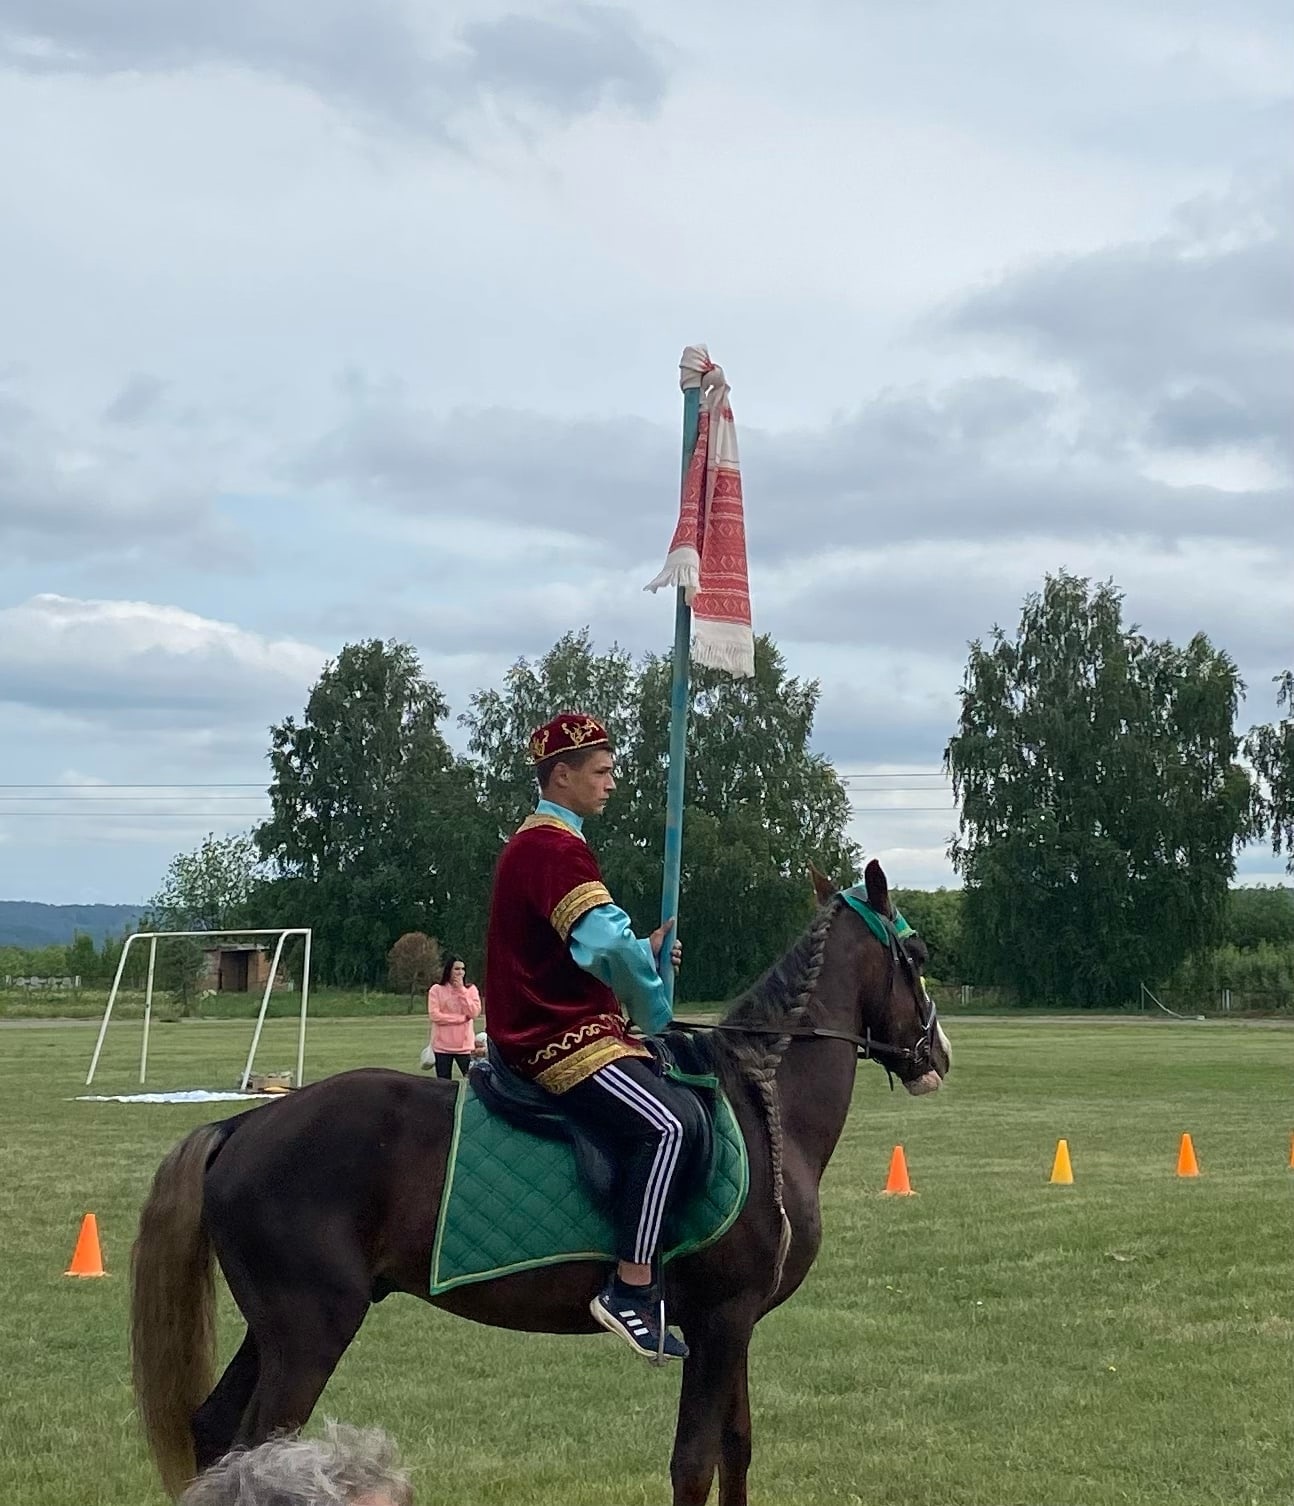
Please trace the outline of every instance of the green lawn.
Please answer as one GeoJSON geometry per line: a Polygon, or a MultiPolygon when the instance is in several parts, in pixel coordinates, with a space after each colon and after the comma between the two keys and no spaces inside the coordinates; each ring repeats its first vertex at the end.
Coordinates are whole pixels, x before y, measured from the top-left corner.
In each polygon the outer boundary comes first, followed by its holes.
{"type": "MultiPolygon", "coordinates": [[[[101,1020],[109,995],[108,986],[75,990],[36,990],[0,989],[0,1019],[88,1019],[101,1020]]],[[[311,1018],[361,1017],[415,1015],[425,1019],[425,1003],[422,995],[408,999],[385,992],[327,987],[310,990],[309,1011],[311,1018]]],[[[260,1007],[261,994],[255,991],[204,995],[194,998],[187,1007],[191,1017],[253,1021],[260,1007]]],[[[113,1020],[141,1020],[144,1014],[145,990],[122,988],[114,1005],[113,1020]]],[[[267,1018],[293,1018],[299,1013],[300,995],[292,990],[273,991],[267,1010],[267,1018]]],[[[176,1020],[182,1012],[170,992],[159,988],[154,992],[153,1009],[155,1019],[176,1020]]]]}
{"type": "MultiPolygon", "coordinates": [[[[955,1071],[946,1090],[930,1101],[889,1093],[878,1069],[862,1067],[854,1111],[825,1183],[825,1251],[803,1291],[760,1329],[753,1352],[754,1501],[882,1506],[1288,1506],[1294,1495],[1294,1174],[1288,1167],[1294,1112],[1294,1030],[1272,1025],[962,1020],[954,1028],[955,1071]],[[890,1151],[904,1142],[917,1198],[879,1196],[890,1151]],[[1174,1177],[1177,1140],[1191,1130],[1205,1175],[1193,1182],[1174,1177]],[[1046,1185],[1056,1140],[1071,1144],[1076,1186],[1046,1185]]],[[[161,1153],[211,1108],[75,1103],[95,1035],[92,1028],[0,1027],[0,1503],[40,1506],[137,1506],[162,1501],[137,1438],[127,1383],[125,1266],[137,1210],[161,1153]],[[62,1276],[83,1210],[98,1213],[110,1277],[81,1283],[62,1276]]],[[[395,1297],[375,1311],[326,1394],[319,1413],[388,1426],[402,1444],[422,1503],[600,1506],[669,1501],[666,1470],[678,1376],[652,1373],[606,1339],[563,1340],[492,1333],[395,1297]]],[[[162,1024],[154,1030],[150,1086],[226,1086],[239,1071],[249,1035],[247,1021],[162,1024]]],[[[310,1032],[308,1075],[371,1063],[412,1066],[425,1028],[414,1019],[320,1020],[310,1032]]],[[[138,1055],[138,1024],[111,1033],[95,1091],[131,1091],[138,1055]]],[[[271,1021],[258,1060],[268,1070],[295,1061],[293,1024],[271,1021]]],[[[238,1334],[226,1301],[222,1349],[238,1334]]]]}

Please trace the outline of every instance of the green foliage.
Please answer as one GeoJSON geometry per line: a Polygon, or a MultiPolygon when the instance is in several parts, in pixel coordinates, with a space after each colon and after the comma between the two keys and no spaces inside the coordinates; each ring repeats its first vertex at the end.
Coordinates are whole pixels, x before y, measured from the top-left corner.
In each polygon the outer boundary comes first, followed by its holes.
{"type": "Polygon", "coordinates": [[[65,950],[65,976],[80,976],[85,983],[94,983],[100,981],[102,964],[101,954],[96,949],[92,938],[80,933],[65,950]]]}
{"type": "Polygon", "coordinates": [[[262,870],[255,838],[248,832],[217,837],[210,832],[195,851],[173,857],[161,888],[150,904],[148,922],[143,929],[212,931],[254,924],[250,917],[250,902],[262,870]]]}
{"type": "MultiPolygon", "coordinates": [[[[155,990],[169,994],[179,1016],[186,1016],[194,1012],[205,960],[201,941],[189,938],[162,939],[158,941],[154,980],[155,990]]],[[[131,952],[141,950],[143,944],[139,943],[131,952]]]]}
{"type": "Polygon", "coordinates": [[[564,635],[541,659],[532,663],[522,657],[506,672],[503,688],[476,691],[460,721],[469,730],[469,747],[477,765],[481,801],[491,817],[494,842],[500,846],[535,806],[535,780],[526,750],[532,730],[562,711],[579,710],[596,717],[607,729],[618,754],[617,778],[623,793],[614,800],[610,820],[617,820],[615,808],[625,809],[624,787],[631,784],[635,771],[632,753],[637,741],[636,709],[638,673],[630,656],[615,646],[601,654],[593,648],[588,628],[564,635]]]}
{"type": "Polygon", "coordinates": [[[1097,586],[1062,572],[1027,600],[1014,638],[996,628],[989,643],[973,642],[962,691],[959,728],[947,746],[946,761],[962,804],[960,831],[949,853],[965,880],[964,920],[989,981],[1005,982],[1025,995],[1089,1005],[1119,1004],[1134,995],[1139,979],[1164,979],[1217,934],[1237,843],[1250,829],[1251,792],[1233,726],[1242,686],[1233,662],[1199,634],[1185,647],[1150,640],[1122,623],[1122,598],[1110,583],[1097,586]]]}
{"type": "Polygon", "coordinates": [[[84,987],[94,987],[110,980],[120,954],[121,942],[107,939],[101,949],[96,950],[93,939],[89,935],[77,934],[69,945],[52,945],[35,948],[12,946],[0,947],[0,977],[80,977],[84,987]]]}
{"type": "Polygon", "coordinates": [[[1294,890],[1280,886],[1254,886],[1230,890],[1227,900],[1222,931],[1224,943],[1244,952],[1264,944],[1294,947],[1294,890]]]}
{"type": "Polygon", "coordinates": [[[962,928],[963,894],[961,890],[941,888],[934,891],[895,889],[891,891],[893,901],[906,920],[920,935],[929,950],[930,960],[927,970],[929,978],[945,982],[977,982],[974,942],[964,938],[962,928]]]}
{"type": "Polygon", "coordinates": [[[1232,1008],[1236,1010],[1284,1010],[1294,1005],[1294,944],[1278,945],[1263,941],[1246,948],[1226,945],[1188,959],[1168,985],[1171,997],[1182,996],[1195,1006],[1217,1008],[1220,991],[1228,988],[1232,993],[1232,1008]]]}
{"type": "Polygon", "coordinates": [[[1258,793],[1256,801],[1256,826],[1260,834],[1270,837],[1274,854],[1287,854],[1287,869],[1294,873],[1294,671],[1287,671],[1276,677],[1278,709],[1286,713],[1279,721],[1251,729],[1245,744],[1245,750],[1258,778],[1258,793]]]}
{"type": "Polygon", "coordinates": [[[439,942],[421,932],[412,932],[400,937],[393,945],[387,955],[388,983],[393,992],[410,995],[419,991],[424,992],[434,983],[439,981],[442,965],[442,954],[439,942]]]}
{"type": "MultiPolygon", "coordinates": [[[[856,877],[858,853],[847,837],[848,796],[828,761],[808,750],[820,687],[788,676],[784,660],[769,638],[756,641],[756,675],[744,681],[708,669],[695,671],[686,782],[680,930],[689,945],[679,984],[683,999],[729,998],[774,960],[812,911],[805,867],[811,858],[845,883],[856,877]]],[[[605,722],[617,749],[617,791],[605,815],[587,830],[613,893],[643,933],[658,923],[665,814],[671,665],[665,657],[649,656],[637,664],[617,647],[599,655],[585,630],[562,638],[539,662],[518,661],[501,689],[476,694],[463,721],[479,766],[479,786],[501,840],[534,804],[534,780],[524,755],[530,729],[565,709],[585,709],[605,722]]]]}
{"type": "Polygon", "coordinates": [[[254,833],[258,847],[277,875],[255,898],[270,924],[313,926],[319,975],[332,982],[380,984],[388,950],[399,935],[415,929],[447,935],[467,954],[478,931],[493,852],[472,769],[453,755],[439,727],[448,710],[439,690],[423,676],[416,653],[408,645],[373,641],[345,646],[312,690],[301,723],[291,716],[271,730],[271,818],[254,833]]]}

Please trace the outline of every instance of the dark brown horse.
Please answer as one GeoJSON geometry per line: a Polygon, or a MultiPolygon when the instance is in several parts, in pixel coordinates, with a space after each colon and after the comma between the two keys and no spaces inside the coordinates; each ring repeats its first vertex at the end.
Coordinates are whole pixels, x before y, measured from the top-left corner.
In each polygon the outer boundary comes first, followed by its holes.
{"type": "MultiPolygon", "coordinates": [[[[166,1488],[175,1495],[194,1473],[235,1445],[250,1446],[303,1424],[374,1301],[397,1291],[428,1299],[430,1262],[451,1134],[455,1088],[394,1071],[366,1068],[321,1081],[275,1103],[193,1131],[162,1161],[143,1211],[132,1263],[132,1352],[138,1411],[166,1488]],[[248,1325],[242,1344],[214,1389],[210,1389],[214,1318],[212,1252],[248,1325]]],[[[717,1038],[724,1077],[750,1153],[750,1191],[742,1215],[715,1246],[666,1267],[666,1300],[692,1351],[684,1366],[671,1473],[674,1503],[705,1503],[718,1467],[721,1506],[743,1506],[751,1449],[746,1357],[754,1325],[800,1287],[820,1245],[819,1182],[847,1118],[861,1046],[916,1094],[936,1088],[949,1067],[948,1048],[920,979],[921,944],[884,945],[820,875],[814,876],[822,907],[804,938],[731,1010],[717,1038]]],[[[596,1332],[587,1306],[607,1274],[598,1263],[574,1262],[467,1286],[431,1300],[445,1310],[497,1327],[562,1334],[596,1332]]],[[[867,902],[881,915],[892,915],[885,875],[874,861],[866,873],[867,902]]]]}

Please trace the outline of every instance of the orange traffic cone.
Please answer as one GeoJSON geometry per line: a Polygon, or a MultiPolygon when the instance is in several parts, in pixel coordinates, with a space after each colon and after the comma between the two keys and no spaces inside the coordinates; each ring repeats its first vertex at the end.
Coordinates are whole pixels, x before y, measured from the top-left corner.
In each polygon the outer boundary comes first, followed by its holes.
{"type": "Polygon", "coordinates": [[[896,1145],[892,1153],[884,1193],[896,1195],[914,1195],[910,1180],[904,1151],[902,1145],[896,1145]]]}
{"type": "Polygon", "coordinates": [[[1177,1168],[1177,1176],[1182,1177],[1196,1177],[1200,1175],[1200,1170],[1190,1133],[1183,1133],[1180,1141],[1177,1168]]]}
{"type": "Polygon", "coordinates": [[[96,1217],[93,1213],[86,1213],[83,1218],[71,1263],[65,1275],[79,1277],[101,1277],[107,1274],[103,1264],[96,1217]]]}
{"type": "Polygon", "coordinates": [[[1058,1141],[1050,1179],[1050,1184],[1067,1185],[1072,1185],[1074,1180],[1067,1140],[1062,1138],[1058,1141]]]}
{"type": "Polygon", "coordinates": [[[1294,1171],[1294,1132],[1292,1132],[1290,1145],[1289,1168],[1294,1171]]]}

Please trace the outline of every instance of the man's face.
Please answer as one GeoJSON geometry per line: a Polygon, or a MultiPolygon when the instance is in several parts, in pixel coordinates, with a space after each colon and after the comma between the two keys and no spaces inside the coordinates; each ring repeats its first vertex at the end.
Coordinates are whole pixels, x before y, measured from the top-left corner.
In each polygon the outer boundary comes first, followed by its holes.
{"type": "Polygon", "coordinates": [[[597,750],[580,766],[560,765],[558,771],[560,786],[559,803],[581,817],[601,815],[615,787],[614,770],[614,756],[607,750],[597,750]]]}

